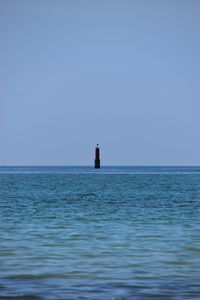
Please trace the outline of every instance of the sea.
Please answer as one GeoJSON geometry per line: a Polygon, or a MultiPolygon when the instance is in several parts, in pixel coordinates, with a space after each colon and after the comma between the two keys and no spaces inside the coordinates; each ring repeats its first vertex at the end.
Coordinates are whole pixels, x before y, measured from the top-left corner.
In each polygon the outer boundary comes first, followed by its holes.
{"type": "Polygon", "coordinates": [[[48,299],[65,300],[85,299],[92,300],[177,299],[200,299],[200,167],[114,166],[95,169],[91,166],[86,167],[70,166],[1,166],[0,171],[0,299],[19,300],[44,300],[48,299]]]}

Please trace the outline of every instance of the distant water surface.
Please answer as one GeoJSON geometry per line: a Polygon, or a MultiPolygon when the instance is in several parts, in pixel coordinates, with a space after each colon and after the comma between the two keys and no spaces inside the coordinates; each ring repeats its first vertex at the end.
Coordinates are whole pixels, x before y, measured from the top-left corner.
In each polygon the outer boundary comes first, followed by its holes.
{"type": "Polygon", "coordinates": [[[200,299],[200,167],[102,167],[99,171],[89,167],[5,167],[0,167],[0,299],[29,299],[33,300],[52,299],[128,300],[135,299],[200,299]]]}

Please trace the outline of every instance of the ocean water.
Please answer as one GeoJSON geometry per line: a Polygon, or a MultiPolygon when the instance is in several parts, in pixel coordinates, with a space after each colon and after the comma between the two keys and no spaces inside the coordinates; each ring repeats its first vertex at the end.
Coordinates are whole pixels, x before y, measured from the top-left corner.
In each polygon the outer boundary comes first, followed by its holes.
{"type": "Polygon", "coordinates": [[[99,171],[89,167],[0,167],[0,299],[29,299],[33,300],[52,299],[128,300],[135,299],[200,299],[200,167],[102,167],[99,171]]]}

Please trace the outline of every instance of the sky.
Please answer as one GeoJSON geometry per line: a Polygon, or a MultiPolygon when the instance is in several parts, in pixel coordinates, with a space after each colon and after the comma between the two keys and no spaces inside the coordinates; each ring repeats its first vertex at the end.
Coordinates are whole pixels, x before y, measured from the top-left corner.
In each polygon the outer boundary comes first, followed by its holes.
{"type": "Polygon", "coordinates": [[[95,144],[99,142],[101,149],[101,165],[200,165],[200,4],[200,0],[43,0],[0,0],[0,165],[93,165],[95,144]]]}

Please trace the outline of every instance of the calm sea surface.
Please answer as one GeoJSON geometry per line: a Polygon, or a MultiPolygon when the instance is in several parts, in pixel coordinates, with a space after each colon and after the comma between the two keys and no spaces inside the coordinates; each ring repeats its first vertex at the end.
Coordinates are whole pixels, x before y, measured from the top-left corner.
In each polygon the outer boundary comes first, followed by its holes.
{"type": "Polygon", "coordinates": [[[88,299],[92,300],[147,299],[200,299],[200,167],[103,167],[99,170],[95,170],[91,167],[0,167],[0,299],[28,299],[32,300],[53,299],[88,299]]]}

